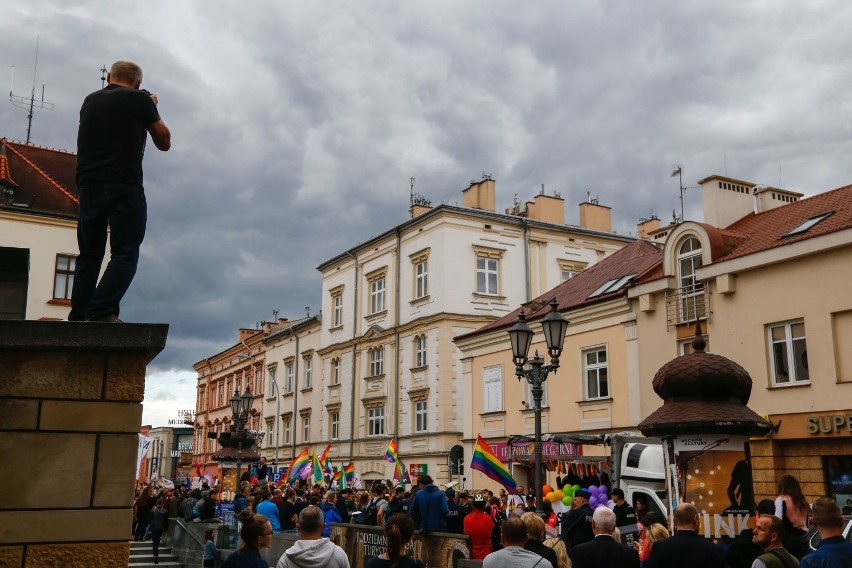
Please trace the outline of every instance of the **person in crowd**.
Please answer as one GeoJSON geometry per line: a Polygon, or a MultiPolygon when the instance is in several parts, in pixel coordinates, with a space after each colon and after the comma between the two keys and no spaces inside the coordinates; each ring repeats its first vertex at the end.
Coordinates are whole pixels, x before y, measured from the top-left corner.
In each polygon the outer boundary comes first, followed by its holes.
{"type": "Polygon", "coordinates": [[[394,487],[383,517],[385,523],[392,515],[403,511],[403,502],[405,490],[402,486],[394,487]]]}
{"type": "Polygon", "coordinates": [[[520,516],[524,511],[525,506],[526,506],[523,486],[517,485],[514,493],[510,495],[507,495],[505,503],[505,508],[507,515],[513,515],[520,516]]]}
{"type": "Polygon", "coordinates": [[[240,533],[240,543],[238,549],[228,556],[221,568],[270,568],[260,554],[260,550],[271,546],[273,533],[272,526],[267,518],[260,514],[254,514],[247,508],[240,514],[239,521],[243,524],[240,533]]]}
{"type": "Polygon", "coordinates": [[[345,487],[339,493],[335,505],[338,513],[341,518],[341,522],[345,523],[349,523],[351,518],[349,511],[348,502],[351,498],[352,492],[351,488],[345,487]]]}
{"type": "Polygon", "coordinates": [[[234,514],[238,516],[244,510],[248,507],[248,496],[251,490],[251,482],[241,482],[240,487],[240,493],[235,497],[233,505],[234,505],[234,514]]]}
{"type": "Polygon", "coordinates": [[[387,488],[383,483],[378,483],[372,486],[370,501],[364,514],[369,518],[364,520],[366,523],[376,526],[383,526],[385,514],[388,502],[385,496],[387,488]],[[375,510],[375,514],[373,514],[372,510],[375,510]]]}
{"type": "Polygon", "coordinates": [[[447,499],[448,512],[446,519],[447,532],[455,534],[463,534],[464,530],[463,525],[464,514],[467,513],[457,500],[457,494],[451,486],[445,492],[447,499]]]}
{"type": "Polygon", "coordinates": [[[644,528],[643,537],[637,546],[640,560],[641,563],[645,563],[649,557],[655,543],[659,541],[670,537],[670,532],[660,523],[654,522],[644,528]]]}
{"type": "Polygon", "coordinates": [[[298,514],[296,510],[295,502],[296,494],[293,488],[287,487],[284,493],[284,499],[280,511],[280,522],[282,532],[289,533],[293,533],[297,532],[297,522],[298,514]]]}
{"type": "MultiPolygon", "coordinates": [[[[735,537],[726,550],[726,557],[728,562],[729,568],[750,568],[757,557],[764,552],[762,547],[753,542],[754,534],[754,530],[747,526],[735,537]]],[[[757,505],[755,524],[760,517],[764,515],[773,515],[775,509],[774,502],[768,498],[760,501],[757,505]]]]}
{"type": "Polygon", "coordinates": [[[168,525],[168,513],[164,507],[164,503],[162,498],[156,500],[154,508],[152,509],[150,527],[152,539],[154,564],[159,564],[159,549],[162,536],[168,525]]]}
{"type": "Polygon", "coordinates": [[[822,497],[815,501],[812,510],[813,523],[818,530],[821,540],[816,550],[805,556],[800,563],[800,568],[847,568],[852,566],[852,544],[845,539],[842,534],[844,522],[839,506],[832,498],[822,497]]]}
{"type": "Polygon", "coordinates": [[[365,514],[371,500],[370,494],[366,492],[359,492],[356,498],[355,512],[350,513],[350,522],[361,524],[366,524],[365,514]]]}
{"type": "Polygon", "coordinates": [[[215,512],[217,503],[216,499],[219,492],[214,488],[209,490],[208,495],[203,500],[203,502],[199,511],[199,518],[201,522],[222,522],[216,517],[215,512]]]}
{"type": "Polygon", "coordinates": [[[638,520],[634,509],[625,499],[624,491],[620,488],[614,488],[611,492],[611,497],[614,504],[613,511],[616,516],[616,526],[621,527],[636,524],[638,520]]]}
{"type": "Polygon", "coordinates": [[[219,552],[215,544],[215,529],[206,529],[204,538],[205,542],[202,555],[202,568],[214,568],[216,559],[218,558],[219,552]]]}
{"type": "Polygon", "coordinates": [[[753,561],[752,568],[797,568],[800,562],[783,547],[783,540],[786,532],[783,521],[774,515],[761,515],[756,522],[754,530],[753,542],[762,548],[762,553],[753,561]]]}
{"type": "Polygon", "coordinates": [[[698,534],[699,522],[699,513],[695,506],[689,503],[681,503],[676,508],[674,512],[675,533],[669,538],[655,542],[651,550],[647,564],[647,568],[673,568],[683,566],[691,568],[726,568],[727,565],[723,549],[698,534]]]}
{"type": "Polygon", "coordinates": [[[422,475],[417,479],[420,489],[414,498],[409,513],[421,533],[442,532],[447,532],[446,516],[449,510],[445,493],[436,486],[430,475],[422,475]]]}
{"type": "Polygon", "coordinates": [[[569,553],[576,546],[583,543],[591,541],[594,537],[592,526],[593,511],[589,504],[591,493],[583,489],[578,489],[574,494],[572,501],[572,508],[567,514],[563,516],[562,523],[561,535],[569,549],[569,553]]]}
{"type": "Polygon", "coordinates": [[[320,508],[323,514],[325,526],[322,532],[322,537],[329,537],[331,530],[331,523],[341,523],[342,520],[336,508],[337,493],[328,490],[325,495],[325,499],[320,508]]]}
{"type": "Polygon", "coordinates": [[[298,532],[300,537],[291,547],[287,549],[276,564],[276,568],[349,568],[350,564],[344,550],[327,538],[322,536],[327,522],[323,515],[323,511],[315,506],[307,506],[300,512],[297,523],[298,532]]]}
{"type": "Polygon", "coordinates": [[[616,514],[611,510],[605,507],[599,507],[594,510],[592,522],[594,537],[592,541],[577,545],[571,548],[570,557],[573,566],[585,568],[639,568],[640,561],[638,551],[615,540],[612,535],[613,531],[616,527],[616,514]]]}
{"type": "Polygon", "coordinates": [[[483,495],[477,495],[472,503],[472,511],[464,518],[463,525],[464,534],[468,535],[470,539],[471,558],[477,560],[482,560],[492,552],[492,544],[491,537],[495,526],[493,518],[485,512],[486,503],[483,495]]]}
{"type": "Polygon", "coordinates": [[[278,508],[271,500],[271,496],[268,490],[262,490],[261,497],[262,499],[255,509],[256,513],[265,516],[270,523],[274,532],[280,532],[281,528],[279,517],[279,512],[278,508]]]}
{"type": "Polygon", "coordinates": [[[368,559],[365,568],[425,568],[425,564],[421,561],[404,554],[414,532],[414,524],[411,516],[405,513],[397,513],[389,518],[384,527],[384,533],[387,544],[386,552],[368,559]]]}
{"type": "Polygon", "coordinates": [[[553,549],[557,557],[558,565],[559,568],[572,568],[572,566],[565,543],[560,537],[554,537],[545,540],[544,545],[552,549],[553,549]]]}
{"type": "Polygon", "coordinates": [[[553,568],[558,568],[558,560],[555,551],[543,544],[545,529],[545,524],[543,519],[534,512],[526,512],[520,517],[526,528],[528,537],[526,542],[524,548],[537,554],[547,560],[553,568]]]}
{"type": "Polygon", "coordinates": [[[492,492],[488,491],[485,495],[492,495],[491,497],[486,500],[486,510],[490,515],[494,523],[491,540],[492,551],[500,550],[502,547],[502,533],[501,528],[502,524],[507,518],[506,510],[503,508],[499,497],[494,496],[492,492]]]}
{"type": "Polygon", "coordinates": [[[151,507],[149,503],[152,488],[149,486],[145,486],[133,502],[133,508],[134,530],[133,528],[134,541],[139,542],[143,540],[145,536],[149,522],[150,512],[151,507]]]}
{"type": "Polygon", "coordinates": [[[785,474],[780,477],[778,483],[778,495],[775,500],[775,516],[781,518],[785,525],[786,533],[783,546],[795,556],[800,559],[810,551],[807,541],[808,518],[810,507],[802,491],[798,480],[793,475],[785,474]]]}
{"type": "Polygon", "coordinates": [[[256,476],[258,480],[258,483],[262,488],[267,489],[268,480],[269,472],[269,468],[266,457],[261,457],[257,465],[256,476]]]}
{"type": "Polygon", "coordinates": [[[188,493],[185,496],[182,500],[179,506],[179,513],[181,518],[185,521],[189,522],[193,520],[193,509],[200,496],[200,492],[197,490],[193,490],[188,493]]]}
{"type": "Polygon", "coordinates": [[[501,538],[502,548],[487,555],[483,562],[483,568],[542,568],[542,563],[547,562],[541,556],[524,548],[528,538],[526,526],[519,517],[513,516],[502,522],[501,529],[501,538]]]}

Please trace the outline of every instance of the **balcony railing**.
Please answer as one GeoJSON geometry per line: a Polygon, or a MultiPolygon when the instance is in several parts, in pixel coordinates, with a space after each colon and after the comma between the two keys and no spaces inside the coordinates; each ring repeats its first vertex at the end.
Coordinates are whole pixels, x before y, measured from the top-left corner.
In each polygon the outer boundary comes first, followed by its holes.
{"type": "Polygon", "coordinates": [[[681,324],[693,322],[700,320],[709,320],[710,312],[710,295],[703,283],[699,283],[666,292],[667,328],[674,327],[681,324]]]}

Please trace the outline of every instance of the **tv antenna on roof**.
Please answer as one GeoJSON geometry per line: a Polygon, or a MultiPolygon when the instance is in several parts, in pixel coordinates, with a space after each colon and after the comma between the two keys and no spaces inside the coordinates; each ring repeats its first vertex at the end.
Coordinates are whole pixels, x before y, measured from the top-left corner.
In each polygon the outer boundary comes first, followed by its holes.
{"type": "Polygon", "coordinates": [[[12,66],[12,76],[10,86],[10,102],[15,106],[21,108],[28,109],[28,122],[26,144],[30,144],[32,121],[34,113],[34,108],[40,108],[48,110],[53,110],[55,104],[44,101],[44,85],[42,85],[42,95],[40,100],[35,100],[35,92],[39,42],[39,38],[37,35],[36,54],[35,59],[33,84],[30,98],[19,96],[13,94],[14,66],[12,66]]]}

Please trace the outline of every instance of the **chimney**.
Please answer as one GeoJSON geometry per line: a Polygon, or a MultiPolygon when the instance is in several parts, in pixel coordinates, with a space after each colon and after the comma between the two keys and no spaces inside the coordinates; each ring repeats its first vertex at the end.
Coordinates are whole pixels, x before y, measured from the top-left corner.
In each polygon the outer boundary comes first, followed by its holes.
{"type": "Polygon", "coordinates": [[[248,339],[261,332],[261,331],[256,329],[240,328],[239,333],[238,341],[242,343],[248,339]]]}
{"type": "Polygon", "coordinates": [[[564,199],[557,195],[549,196],[542,193],[535,196],[533,201],[527,203],[527,214],[528,218],[544,222],[562,225],[565,225],[564,203],[564,199]]]}
{"type": "Polygon", "coordinates": [[[487,176],[478,182],[471,182],[470,186],[463,191],[463,207],[480,209],[487,211],[495,212],[495,181],[487,176]]]}
{"type": "Polygon", "coordinates": [[[611,218],[611,208],[599,204],[597,199],[591,199],[590,197],[588,201],[580,203],[579,207],[580,211],[580,227],[586,229],[612,233],[611,218]]]}
{"type": "Polygon", "coordinates": [[[703,179],[698,182],[702,192],[704,222],[715,227],[724,228],[753,212],[754,212],[753,191],[755,187],[755,183],[714,175],[703,179]]]}
{"type": "Polygon", "coordinates": [[[763,212],[798,201],[804,194],[789,190],[772,187],[760,186],[754,187],[755,207],[755,213],[763,212]]]}
{"type": "Polygon", "coordinates": [[[657,216],[653,215],[649,218],[641,218],[637,226],[638,239],[652,239],[651,234],[660,229],[661,227],[661,221],[657,216]]]}
{"type": "Polygon", "coordinates": [[[413,218],[417,217],[427,212],[432,209],[431,205],[418,204],[416,203],[410,207],[410,217],[413,218]]]}

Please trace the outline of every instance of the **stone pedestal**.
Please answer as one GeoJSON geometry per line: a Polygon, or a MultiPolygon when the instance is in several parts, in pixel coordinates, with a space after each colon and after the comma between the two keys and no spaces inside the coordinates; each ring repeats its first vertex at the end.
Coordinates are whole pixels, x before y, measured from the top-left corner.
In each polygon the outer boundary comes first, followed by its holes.
{"type": "Polygon", "coordinates": [[[129,558],[136,460],[147,364],[165,347],[167,324],[133,324],[38,321],[0,321],[0,530],[0,566],[29,568],[60,566],[67,567],[126,566],[129,558]]]}

